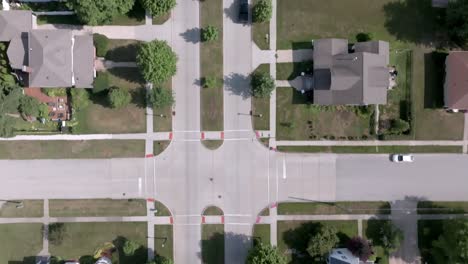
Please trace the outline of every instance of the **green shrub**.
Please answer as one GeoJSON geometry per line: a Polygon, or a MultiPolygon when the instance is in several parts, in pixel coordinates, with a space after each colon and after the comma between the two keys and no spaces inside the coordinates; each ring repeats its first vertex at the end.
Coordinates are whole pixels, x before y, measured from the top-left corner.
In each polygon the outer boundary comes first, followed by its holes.
{"type": "Polygon", "coordinates": [[[402,134],[406,132],[410,129],[410,125],[409,122],[406,121],[401,119],[391,120],[391,126],[389,130],[387,130],[387,134],[401,135],[402,134]]]}
{"type": "Polygon", "coordinates": [[[89,95],[87,90],[86,89],[76,88],[72,88],[71,91],[72,102],[72,107],[76,110],[78,111],[83,109],[87,107],[89,104],[89,95]]]}
{"type": "Polygon", "coordinates": [[[154,17],[158,17],[163,15],[171,11],[176,5],[176,0],[140,0],[140,1],[142,5],[145,9],[150,11],[151,15],[154,17]]]}
{"type": "Polygon", "coordinates": [[[130,103],[132,98],[130,93],[127,89],[119,88],[113,88],[108,94],[108,98],[111,106],[114,108],[122,108],[126,106],[130,103]]]}
{"type": "Polygon", "coordinates": [[[98,72],[97,76],[94,81],[93,86],[93,93],[98,93],[104,91],[108,89],[110,85],[109,77],[109,73],[105,72],[98,72]]]}
{"type": "Polygon", "coordinates": [[[175,101],[173,95],[172,91],[158,87],[157,87],[153,89],[152,90],[148,98],[153,107],[160,108],[173,105],[174,101],[175,101]]]}
{"type": "Polygon", "coordinates": [[[253,21],[256,22],[262,23],[263,22],[267,22],[271,20],[273,9],[271,0],[260,0],[253,8],[253,21]]]}
{"type": "Polygon", "coordinates": [[[63,96],[67,96],[67,89],[65,88],[41,88],[41,91],[45,94],[51,97],[63,96]]]}
{"type": "Polygon", "coordinates": [[[104,35],[98,34],[94,34],[93,37],[94,41],[94,45],[96,49],[96,53],[98,57],[105,57],[106,54],[108,50],[109,43],[109,39],[104,35]]]}
{"type": "Polygon", "coordinates": [[[357,42],[364,42],[371,41],[372,39],[372,35],[371,33],[367,33],[361,32],[356,35],[356,38],[357,42]]]}
{"type": "Polygon", "coordinates": [[[261,98],[268,97],[275,88],[275,82],[271,75],[267,73],[254,73],[252,76],[251,80],[251,84],[253,96],[261,98]]]}
{"type": "Polygon", "coordinates": [[[222,86],[221,81],[220,82],[219,78],[213,76],[210,76],[203,78],[203,84],[202,84],[204,88],[217,88],[221,86],[222,86]]]}
{"type": "Polygon", "coordinates": [[[130,240],[126,240],[123,247],[123,251],[126,256],[132,256],[134,255],[136,250],[141,247],[138,243],[130,240]]]}
{"type": "Polygon", "coordinates": [[[215,26],[209,25],[207,27],[202,30],[202,41],[216,41],[219,37],[219,31],[215,26]]]}
{"type": "Polygon", "coordinates": [[[40,106],[40,102],[35,98],[27,96],[24,96],[20,98],[19,110],[23,115],[28,116],[32,116],[37,117],[39,116],[40,106]]]}

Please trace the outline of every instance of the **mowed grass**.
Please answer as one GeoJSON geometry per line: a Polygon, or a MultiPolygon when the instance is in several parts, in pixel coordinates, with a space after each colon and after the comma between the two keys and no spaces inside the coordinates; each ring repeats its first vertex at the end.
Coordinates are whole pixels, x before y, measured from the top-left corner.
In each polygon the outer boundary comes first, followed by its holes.
{"type": "Polygon", "coordinates": [[[73,133],[78,134],[120,133],[139,133],[146,132],[146,118],[145,114],[146,100],[146,92],[144,88],[145,83],[137,68],[113,68],[108,71],[110,74],[110,83],[109,87],[117,87],[127,89],[132,93],[132,100],[129,106],[119,109],[115,109],[111,108],[107,98],[107,91],[93,94],[90,90],[90,105],[84,109],[77,112],[76,116],[78,123],[73,129],[73,133]]]}
{"type": "MultiPolygon", "coordinates": [[[[270,35],[270,23],[268,22],[264,22],[262,23],[252,23],[252,39],[257,46],[262,50],[268,50],[270,49],[269,45],[270,45],[269,41],[270,35]]],[[[252,0],[252,6],[255,6],[259,1],[260,0],[252,0]]]]}
{"type": "Polygon", "coordinates": [[[58,199],[56,200],[49,200],[49,214],[53,217],[77,217],[100,216],[147,216],[146,205],[146,201],[141,199],[78,199],[72,200],[58,199]]]}
{"type": "Polygon", "coordinates": [[[358,230],[357,221],[353,221],[349,220],[350,221],[278,221],[277,228],[277,233],[278,237],[277,239],[279,252],[285,256],[288,263],[312,263],[311,259],[306,250],[310,238],[321,224],[335,227],[338,231],[339,243],[338,247],[344,246],[347,241],[358,234],[358,230]],[[296,254],[291,253],[296,251],[296,254]],[[302,255],[299,258],[298,254],[302,255]]]}
{"type": "Polygon", "coordinates": [[[154,141],[153,144],[153,154],[156,156],[160,154],[170,145],[170,141],[154,141]]]}
{"type": "Polygon", "coordinates": [[[276,66],[277,71],[276,74],[276,79],[279,80],[293,80],[297,77],[301,75],[302,72],[309,73],[313,72],[313,62],[311,61],[302,61],[304,62],[286,63],[277,63],[276,66]]]}
{"type": "Polygon", "coordinates": [[[172,259],[174,258],[173,245],[174,244],[173,237],[173,226],[171,225],[155,225],[154,229],[155,249],[155,256],[160,256],[164,257],[168,259],[172,259]]]}
{"type": "Polygon", "coordinates": [[[35,264],[35,256],[42,250],[42,224],[0,224],[0,246],[0,263],[11,264],[9,263],[35,264]]]}
{"type": "Polygon", "coordinates": [[[205,208],[203,212],[203,215],[212,216],[219,216],[224,214],[221,208],[220,208],[216,206],[210,206],[206,208],[205,208]]]}
{"type": "Polygon", "coordinates": [[[111,242],[119,248],[120,264],[135,264],[134,259],[125,258],[121,247],[124,240],[130,240],[138,243],[143,247],[137,250],[135,258],[146,261],[147,255],[147,223],[137,222],[109,222],[101,223],[91,222],[89,223],[64,223],[64,233],[62,242],[58,244],[50,243],[49,250],[52,255],[59,256],[65,259],[79,259],[80,256],[93,255],[96,250],[107,242],[111,242]]]}
{"type": "Polygon", "coordinates": [[[359,153],[363,154],[378,153],[389,153],[387,154],[396,153],[462,153],[462,146],[278,146],[277,150],[284,152],[292,152],[315,153],[359,153]]]}
{"type": "Polygon", "coordinates": [[[207,264],[217,264],[224,263],[224,242],[225,238],[224,229],[224,224],[203,224],[202,228],[201,255],[202,263],[207,264]]]}
{"type": "Polygon", "coordinates": [[[346,214],[391,214],[390,206],[389,202],[340,202],[320,203],[298,202],[286,202],[278,204],[278,215],[323,215],[346,214]]]}
{"type": "Polygon", "coordinates": [[[52,141],[6,141],[0,142],[0,159],[60,159],[101,158],[114,158],[137,157],[143,157],[145,152],[145,144],[144,140],[97,140],[69,141],[56,140],[52,141]]]}
{"type": "Polygon", "coordinates": [[[443,202],[441,201],[419,201],[418,204],[418,214],[464,214],[468,212],[468,202],[456,201],[443,202]]]}
{"type": "MultiPolygon", "coordinates": [[[[172,106],[168,106],[166,107],[159,108],[155,107],[153,109],[153,128],[154,132],[167,132],[172,131],[172,106]]],[[[167,90],[173,91],[172,88],[172,79],[167,81],[163,84],[158,86],[160,87],[167,90]]]]}
{"type": "MultiPolygon", "coordinates": [[[[251,98],[252,110],[253,115],[252,118],[253,126],[254,130],[270,130],[270,96],[263,98],[253,97],[251,98]]],[[[254,71],[254,73],[266,73],[270,74],[270,64],[260,64],[254,71]]]]}
{"type": "Polygon", "coordinates": [[[210,1],[204,1],[200,2],[200,25],[202,30],[210,25],[217,27],[219,34],[217,40],[211,41],[202,41],[200,45],[200,67],[202,84],[203,84],[203,80],[209,77],[218,79],[218,86],[209,88],[201,87],[201,129],[207,131],[222,131],[224,126],[223,119],[223,0],[212,0],[210,1]]]}
{"type": "Polygon", "coordinates": [[[281,87],[276,89],[277,107],[276,136],[278,140],[302,140],[319,139],[322,137],[329,137],[333,136],[337,139],[340,137],[349,137],[360,138],[364,136],[368,137],[370,133],[370,115],[360,116],[352,110],[352,107],[341,107],[340,109],[327,111],[317,110],[308,102],[307,97],[303,95],[293,88],[287,88],[281,87]]]}
{"type": "Polygon", "coordinates": [[[0,208],[0,218],[3,217],[42,217],[43,215],[44,208],[43,204],[43,200],[13,200],[15,201],[5,202],[0,208]],[[22,207],[16,207],[20,204],[18,202],[22,202],[22,207]]]}
{"type": "Polygon", "coordinates": [[[205,140],[201,141],[202,145],[208,149],[213,150],[215,150],[222,146],[222,145],[224,141],[222,140],[205,140]]]}
{"type": "Polygon", "coordinates": [[[254,243],[258,243],[269,244],[271,243],[270,232],[270,224],[255,224],[253,227],[253,235],[254,243]]]}

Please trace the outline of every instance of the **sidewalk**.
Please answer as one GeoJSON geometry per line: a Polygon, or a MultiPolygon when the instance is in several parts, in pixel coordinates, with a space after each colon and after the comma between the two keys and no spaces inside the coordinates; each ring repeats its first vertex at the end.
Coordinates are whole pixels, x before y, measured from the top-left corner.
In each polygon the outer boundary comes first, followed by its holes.
{"type": "Polygon", "coordinates": [[[277,141],[277,146],[424,146],[428,145],[439,146],[462,146],[463,144],[467,144],[467,141],[460,140],[454,141],[445,140],[433,141],[422,141],[417,140],[411,141],[403,141],[405,140],[397,141],[382,141],[374,140],[352,141],[326,140],[319,140],[315,141],[277,141]]]}

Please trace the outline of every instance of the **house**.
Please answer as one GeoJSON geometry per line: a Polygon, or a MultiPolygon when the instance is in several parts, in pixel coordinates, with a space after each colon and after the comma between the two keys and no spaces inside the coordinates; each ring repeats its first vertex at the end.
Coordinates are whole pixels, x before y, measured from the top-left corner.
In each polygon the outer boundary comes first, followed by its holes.
{"type": "Polygon", "coordinates": [[[368,261],[364,262],[362,261],[357,257],[352,254],[348,249],[344,248],[340,248],[336,249],[333,249],[328,258],[328,264],[374,264],[374,262],[372,261],[368,261]]]}
{"type": "Polygon", "coordinates": [[[8,41],[10,42],[7,52],[11,67],[23,78],[24,85],[30,87],[46,87],[50,88],[61,87],[92,88],[95,75],[95,69],[94,65],[95,55],[95,49],[93,43],[93,38],[91,34],[79,35],[74,35],[71,30],[61,29],[45,30],[33,29],[32,19],[33,15],[31,11],[15,11],[4,11],[0,12],[0,41],[8,41]]]}
{"type": "Polygon", "coordinates": [[[387,100],[387,89],[389,88],[390,78],[388,65],[389,61],[389,43],[382,41],[359,42],[354,45],[354,52],[349,52],[348,40],[344,39],[321,39],[313,41],[314,47],[313,56],[314,60],[313,85],[313,100],[314,104],[323,105],[355,105],[386,104],[387,100]]]}
{"type": "Polygon", "coordinates": [[[452,110],[456,112],[459,110],[468,110],[468,51],[455,51],[450,53],[446,58],[445,65],[445,71],[446,71],[444,87],[444,103],[446,108],[452,110]]]}

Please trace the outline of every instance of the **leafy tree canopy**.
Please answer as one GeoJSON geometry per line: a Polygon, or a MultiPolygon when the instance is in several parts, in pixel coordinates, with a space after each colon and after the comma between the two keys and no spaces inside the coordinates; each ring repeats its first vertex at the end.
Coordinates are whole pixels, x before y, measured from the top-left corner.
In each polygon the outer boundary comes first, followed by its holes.
{"type": "Polygon", "coordinates": [[[71,91],[72,103],[72,107],[77,110],[81,110],[85,108],[89,105],[89,95],[86,89],[74,88],[72,88],[71,91]]]}
{"type": "Polygon", "coordinates": [[[137,242],[129,240],[126,240],[123,246],[123,251],[126,256],[132,256],[134,255],[136,250],[141,247],[137,242]]]}
{"type": "Polygon", "coordinates": [[[113,108],[122,108],[126,106],[130,103],[132,98],[130,93],[127,89],[117,88],[113,88],[108,94],[108,98],[110,103],[113,108]]]}
{"type": "Polygon", "coordinates": [[[458,0],[456,1],[449,1],[446,12],[446,22],[448,31],[451,38],[455,41],[461,44],[465,44],[468,39],[468,0],[458,0]]]}
{"type": "Polygon", "coordinates": [[[369,241],[363,238],[359,237],[354,237],[347,243],[347,247],[353,255],[357,257],[362,261],[367,261],[374,253],[372,247],[372,246],[369,241]]]}
{"type": "Polygon", "coordinates": [[[272,246],[268,244],[259,243],[249,251],[247,258],[246,264],[286,264],[286,261],[284,257],[278,252],[277,248],[272,246]]]}
{"type": "Polygon", "coordinates": [[[14,134],[14,123],[11,119],[6,116],[2,114],[0,114],[0,137],[12,137],[14,134]]]}
{"type": "Polygon", "coordinates": [[[207,27],[202,30],[202,40],[205,41],[214,41],[218,39],[219,37],[219,31],[216,27],[212,25],[208,25],[207,27]]]}
{"type": "Polygon", "coordinates": [[[376,241],[373,242],[376,244],[381,244],[384,249],[388,252],[392,252],[398,249],[402,240],[403,240],[403,232],[399,229],[390,221],[384,221],[380,228],[379,232],[380,238],[376,241]]]}
{"type": "Polygon", "coordinates": [[[141,71],[144,78],[148,81],[157,84],[163,83],[176,74],[177,55],[173,52],[170,46],[164,41],[152,41],[141,45],[137,55],[137,63],[141,71]]]}
{"type": "Polygon", "coordinates": [[[312,236],[309,241],[307,251],[311,256],[323,256],[329,253],[339,241],[336,228],[329,226],[322,226],[317,233],[312,236]]]}
{"type": "Polygon", "coordinates": [[[39,101],[35,98],[28,96],[24,96],[20,98],[19,111],[26,116],[31,116],[38,117],[41,105],[39,101]]]}
{"type": "Polygon", "coordinates": [[[433,246],[436,250],[432,251],[436,258],[444,263],[468,263],[468,221],[459,219],[461,220],[444,221],[442,226],[443,232],[436,241],[433,242],[433,246]]]}
{"type": "Polygon", "coordinates": [[[154,17],[158,17],[167,13],[176,6],[176,0],[140,0],[142,5],[145,9],[150,11],[151,15],[154,17]]]}
{"type": "Polygon", "coordinates": [[[84,23],[90,25],[98,25],[106,23],[111,21],[114,17],[118,15],[125,14],[131,10],[136,0],[98,0],[69,0],[67,3],[69,7],[75,11],[79,19],[84,23]]]}
{"type": "Polygon", "coordinates": [[[158,87],[157,87],[153,89],[152,90],[149,96],[149,102],[154,106],[152,107],[160,108],[173,105],[175,101],[173,95],[172,91],[158,87]]]}
{"type": "Polygon", "coordinates": [[[21,98],[23,97],[21,89],[18,86],[5,84],[0,83],[0,114],[11,113],[17,112],[18,110],[20,99],[21,98]]]}
{"type": "Polygon", "coordinates": [[[254,73],[251,80],[252,92],[255,97],[261,97],[261,98],[269,96],[271,93],[275,88],[275,82],[274,80],[269,74],[265,73],[254,73]]]}
{"type": "Polygon", "coordinates": [[[253,21],[256,22],[267,22],[271,20],[272,16],[273,9],[271,0],[260,0],[253,8],[253,21]]]}

